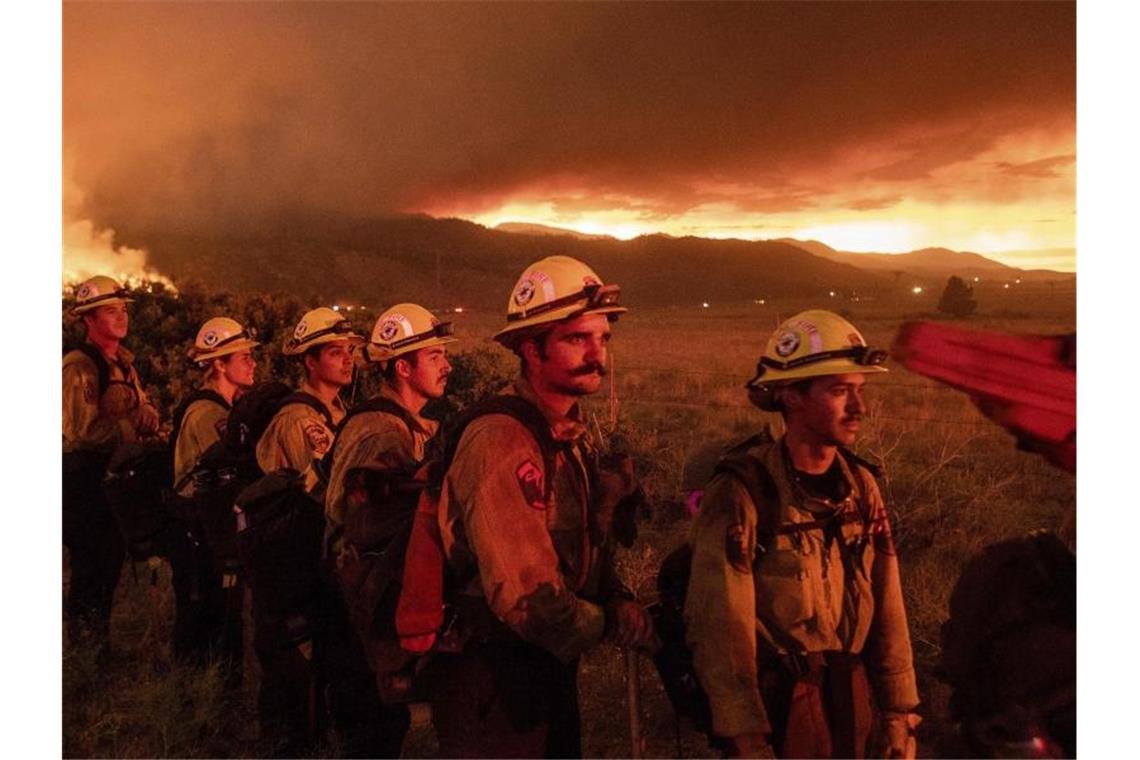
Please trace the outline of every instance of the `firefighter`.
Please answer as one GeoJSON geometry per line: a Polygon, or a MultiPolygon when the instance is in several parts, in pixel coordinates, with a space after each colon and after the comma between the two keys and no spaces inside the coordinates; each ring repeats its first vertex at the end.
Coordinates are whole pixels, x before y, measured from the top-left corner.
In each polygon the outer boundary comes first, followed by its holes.
{"type": "Polygon", "coordinates": [[[172,643],[175,656],[205,658],[212,654],[222,656],[235,679],[239,674],[242,659],[241,608],[241,588],[227,581],[209,547],[203,530],[195,518],[192,501],[194,484],[191,474],[205,451],[220,441],[224,433],[229,411],[236,396],[254,385],[256,363],[252,351],[258,344],[254,331],[227,317],[213,317],[202,325],[187,353],[190,360],[203,374],[202,385],[181,402],[174,415],[171,437],[173,444],[173,488],[177,496],[179,527],[169,544],[176,604],[172,643]]]}
{"type": "Polygon", "coordinates": [[[913,757],[918,696],[897,558],[874,467],[850,452],[866,411],[862,391],[867,374],[884,373],[885,352],[871,349],[853,325],[833,313],[812,309],[788,319],[771,335],[748,388],[750,400],[764,410],[781,412],[787,432],[775,438],[756,437],[722,457],[702,498],[690,538],[693,556],[685,608],[686,632],[699,679],[709,697],[714,733],[729,739],[735,755],[795,757],[913,757]]]}
{"type": "Polygon", "coordinates": [[[355,350],[364,342],[364,338],[352,332],[351,325],[346,318],[331,308],[320,307],[305,313],[282,349],[284,354],[299,357],[304,368],[304,377],[299,386],[299,393],[316,400],[318,404],[300,403],[287,403],[279,409],[258,441],[256,452],[258,465],[266,474],[281,468],[290,468],[303,474],[307,491],[322,498],[325,478],[319,463],[332,447],[335,429],[346,414],[346,408],[339,395],[341,390],[352,382],[355,350]]]}
{"type": "Polygon", "coordinates": [[[520,374],[507,394],[515,404],[497,404],[498,412],[476,417],[465,427],[443,481],[439,504],[439,523],[450,572],[459,589],[453,601],[469,638],[462,654],[436,657],[443,674],[433,696],[433,720],[444,756],[572,757],[581,755],[576,666],[581,654],[606,638],[622,647],[643,646],[653,637],[650,617],[615,577],[609,528],[600,517],[603,494],[598,484],[595,449],[589,439],[579,400],[601,389],[612,322],[627,309],[619,305],[619,287],[605,285],[587,265],[566,256],[553,256],[527,266],[508,297],[507,324],[494,338],[520,357],[520,374]]]}
{"type": "MultiPolygon", "coordinates": [[[[426,403],[443,396],[451,369],[445,347],[452,342],[451,323],[438,320],[427,309],[415,304],[401,303],[380,314],[360,359],[383,374],[379,394],[351,409],[337,435],[325,504],[330,551],[338,567],[339,589],[330,589],[338,604],[329,620],[329,648],[324,662],[333,690],[334,712],[356,737],[355,749],[369,756],[398,757],[409,723],[409,711],[393,692],[393,685],[408,682],[401,672],[409,664],[394,635],[391,603],[361,598],[359,585],[351,582],[368,565],[371,553],[384,551],[410,522],[416,491],[410,489],[404,498],[392,497],[386,485],[412,480],[439,425],[421,414],[426,403]],[[347,600],[352,619],[342,604],[347,600]]],[[[388,569],[393,575],[401,568],[394,565],[388,569]]]]}
{"type": "Polygon", "coordinates": [[[155,434],[160,419],[156,408],[148,400],[132,362],[133,354],[120,344],[128,335],[129,319],[127,305],[133,301],[123,287],[111,277],[95,276],[79,285],[71,315],[84,323],[85,342],[64,354],[62,372],[63,540],[69,551],[71,578],[66,608],[70,632],[75,636],[87,629],[100,639],[101,652],[108,652],[109,624],[114,594],[124,557],[124,544],[103,492],[102,481],[112,453],[118,445],[155,434]]]}
{"type": "MultiPolygon", "coordinates": [[[[285,398],[256,443],[257,466],[267,475],[285,467],[301,474],[304,491],[314,501],[313,510],[322,511],[325,483],[323,460],[332,447],[335,429],[347,413],[338,393],[353,380],[354,352],[365,339],[354,333],[348,320],[332,308],[322,307],[305,312],[283,347],[284,354],[299,358],[305,374],[297,392],[285,398]]],[[[280,619],[281,611],[270,608],[252,578],[265,576],[255,568],[244,568],[251,579],[255,648],[262,671],[258,697],[259,719],[263,738],[276,742],[275,752],[286,755],[307,751],[321,729],[322,695],[319,655],[325,601],[317,588],[305,604],[313,610],[311,618],[305,614],[303,634],[290,630],[290,619],[280,619]]],[[[304,568],[306,577],[318,577],[320,570],[317,566],[304,568]]],[[[321,535],[315,537],[318,557],[321,535]]]]}

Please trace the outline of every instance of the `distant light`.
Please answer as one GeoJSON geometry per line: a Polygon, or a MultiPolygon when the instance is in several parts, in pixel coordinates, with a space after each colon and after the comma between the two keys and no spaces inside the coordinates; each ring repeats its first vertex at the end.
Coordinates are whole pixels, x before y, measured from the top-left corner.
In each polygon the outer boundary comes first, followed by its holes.
{"type": "Polygon", "coordinates": [[[916,295],[920,294],[923,292],[923,288],[920,286],[916,286],[912,288],[912,293],[916,295]]]}
{"type": "Polygon", "coordinates": [[[354,308],[350,305],[351,306],[347,306],[346,309],[350,313],[353,309],[354,308]]]}
{"type": "Polygon", "coordinates": [[[1019,278],[1015,280],[1016,285],[1021,283],[1021,280],[1019,278]]]}
{"type": "Polygon", "coordinates": [[[359,306],[360,310],[367,310],[367,307],[364,305],[359,306]]]}
{"type": "Polygon", "coordinates": [[[709,308],[709,303],[707,302],[702,302],[702,308],[709,308]]]}
{"type": "Polygon", "coordinates": [[[340,311],[340,307],[339,305],[335,305],[331,308],[335,311],[339,312],[340,311]]]}
{"type": "Polygon", "coordinates": [[[455,312],[453,313],[463,313],[464,310],[463,307],[455,307],[453,311],[455,312]]]}
{"type": "Polygon", "coordinates": [[[1009,283],[1005,283],[1003,286],[1004,289],[1009,289],[1010,286],[1009,283]]]}
{"type": "Polygon", "coordinates": [[[829,297],[835,297],[836,294],[835,291],[829,291],[829,297]]]}
{"type": "Polygon", "coordinates": [[[973,279],[974,282],[979,282],[979,277],[975,276],[973,279]]]}

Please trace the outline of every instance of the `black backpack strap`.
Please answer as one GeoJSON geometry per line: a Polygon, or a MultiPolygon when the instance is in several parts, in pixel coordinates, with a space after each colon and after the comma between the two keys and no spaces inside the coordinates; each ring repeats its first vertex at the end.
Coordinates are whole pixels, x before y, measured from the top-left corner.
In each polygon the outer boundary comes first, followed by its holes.
{"type": "Polygon", "coordinates": [[[765,466],[747,454],[748,447],[743,445],[735,447],[718,461],[714,469],[715,474],[726,474],[736,479],[745,489],[752,501],[757,512],[757,547],[761,550],[757,558],[767,551],[774,541],[777,535],[795,532],[791,525],[781,525],[780,500],[777,485],[765,466]]]}
{"type": "Polygon", "coordinates": [[[553,473],[556,456],[564,448],[554,437],[547,419],[537,407],[519,396],[502,394],[486,399],[476,404],[463,413],[454,424],[445,432],[438,465],[433,468],[429,484],[436,490],[442,485],[443,477],[454,458],[460,440],[467,427],[477,418],[492,414],[503,414],[514,418],[524,426],[538,444],[544,461],[545,499],[549,499],[553,483],[553,473]]]}
{"type": "MultiPolygon", "coordinates": [[[[200,400],[208,400],[222,407],[227,413],[231,410],[231,406],[222,395],[211,389],[205,388],[197,388],[175,408],[171,433],[168,439],[169,461],[172,473],[174,466],[174,457],[178,439],[185,416],[190,406],[200,400]]],[[[175,487],[176,493],[190,479],[190,472],[175,487]]]]}
{"type": "Polygon", "coordinates": [[[292,404],[302,404],[307,406],[318,412],[322,416],[330,430],[336,430],[337,426],[333,421],[331,414],[328,409],[322,401],[316,397],[304,391],[295,391],[283,399],[278,407],[278,411],[292,404]]]}
{"type": "Polygon", "coordinates": [[[97,368],[98,387],[99,397],[102,397],[110,383],[110,364],[100,351],[92,344],[84,342],[74,346],[72,350],[76,350],[90,358],[97,368]]]}
{"type": "Polygon", "coordinates": [[[417,424],[410,412],[402,406],[391,399],[381,396],[376,396],[352,407],[341,421],[334,429],[334,438],[332,447],[325,458],[326,466],[330,474],[342,432],[349,421],[359,414],[371,412],[382,412],[395,417],[404,423],[410,436],[414,437],[414,430],[417,424]]]}

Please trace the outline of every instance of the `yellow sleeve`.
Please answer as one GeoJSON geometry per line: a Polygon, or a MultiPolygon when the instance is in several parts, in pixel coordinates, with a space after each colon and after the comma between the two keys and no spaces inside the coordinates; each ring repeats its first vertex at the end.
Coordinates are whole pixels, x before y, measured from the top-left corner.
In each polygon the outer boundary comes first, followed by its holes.
{"type": "Polygon", "coordinates": [[[322,458],[331,448],[334,434],[318,414],[302,404],[289,404],[280,410],[274,417],[259,440],[256,449],[258,465],[266,474],[282,468],[289,468],[304,474],[306,491],[313,492],[320,483],[320,478],[313,465],[314,461],[322,458]]]}
{"type": "Polygon", "coordinates": [[[532,494],[541,490],[547,476],[539,446],[521,423],[505,415],[489,415],[472,422],[463,435],[447,477],[450,498],[458,505],[465,533],[478,563],[483,592],[494,614],[524,638],[569,663],[603,638],[605,623],[604,608],[580,598],[566,587],[559,569],[559,561],[547,528],[547,514],[542,504],[536,504],[532,494]]]}
{"type": "Polygon", "coordinates": [[[69,451],[84,449],[107,449],[113,447],[122,437],[119,421],[99,416],[99,399],[98,376],[93,367],[88,366],[88,361],[64,361],[62,376],[62,432],[64,449],[69,451]]]}
{"type": "Polygon", "coordinates": [[[875,695],[877,707],[882,711],[911,712],[919,703],[908,624],[901,584],[898,556],[895,550],[885,507],[874,479],[864,473],[862,480],[871,509],[872,543],[870,550],[875,551],[871,578],[875,604],[874,618],[864,650],[864,660],[875,695]]]}
{"type": "Polygon", "coordinates": [[[686,637],[693,654],[694,666],[701,684],[709,697],[714,732],[727,737],[756,732],[771,733],[771,728],[760,697],[757,674],[756,617],[752,564],[756,549],[756,511],[746,491],[734,478],[722,475],[713,480],[703,496],[690,536],[693,557],[685,607],[686,637]]]}
{"type": "Polygon", "coordinates": [[[228,414],[227,410],[213,401],[202,399],[190,405],[186,411],[175,447],[174,458],[174,486],[178,484],[197,464],[203,453],[212,445],[221,439],[228,414]]]}
{"type": "Polygon", "coordinates": [[[366,468],[388,470],[407,469],[417,464],[413,454],[414,442],[404,423],[389,413],[373,412],[356,416],[342,431],[336,446],[326,497],[326,517],[335,525],[343,525],[346,519],[344,481],[349,471],[358,468],[366,468]]]}

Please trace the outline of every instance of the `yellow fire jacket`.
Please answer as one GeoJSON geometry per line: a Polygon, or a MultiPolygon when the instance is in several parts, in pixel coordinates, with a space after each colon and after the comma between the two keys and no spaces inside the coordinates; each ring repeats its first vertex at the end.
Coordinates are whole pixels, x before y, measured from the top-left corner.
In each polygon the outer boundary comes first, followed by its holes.
{"type": "MultiPolygon", "coordinates": [[[[313,493],[321,481],[314,464],[323,458],[332,447],[335,434],[320,413],[304,403],[290,403],[278,410],[257,443],[256,456],[259,467],[267,474],[281,468],[291,468],[304,475],[306,492],[313,493]]],[[[346,410],[340,399],[336,397],[331,404],[325,404],[335,427],[345,415],[346,410]]],[[[306,382],[302,382],[299,389],[319,399],[315,389],[306,382]]]]}
{"type": "Polygon", "coordinates": [[[898,565],[883,501],[871,472],[859,465],[852,467],[837,454],[851,493],[839,511],[861,510],[858,518],[842,524],[838,538],[826,543],[823,529],[776,535],[757,564],[759,509],[780,509],[779,524],[812,522],[820,516],[806,508],[804,497],[790,484],[783,446],[779,440],[752,446],[746,456],[764,466],[777,487],[780,503],[756,505],[737,477],[723,473],[716,475],[706,490],[689,539],[694,553],[685,610],[686,632],[698,676],[710,699],[714,731],[725,736],[772,731],[758,688],[758,644],[773,654],[837,651],[862,655],[879,710],[912,711],[919,703],[898,565]],[[850,552],[852,572],[844,564],[844,550],[850,552]]]}
{"type": "Polygon", "coordinates": [[[143,404],[149,404],[133,364],[133,353],[120,346],[115,361],[109,362],[108,384],[101,396],[99,389],[99,372],[95,361],[82,351],[74,350],[64,355],[62,369],[62,452],[87,451],[111,451],[120,443],[134,442],[137,438],[138,415],[143,404]]]}
{"type": "Polygon", "coordinates": [[[458,577],[472,577],[463,592],[484,598],[492,613],[522,638],[569,662],[602,639],[605,627],[604,601],[623,590],[613,573],[612,552],[598,523],[599,513],[589,473],[593,451],[576,407],[567,417],[543,406],[529,385],[520,379],[512,391],[541,410],[556,440],[565,444],[555,458],[553,471],[548,473],[540,446],[526,427],[512,415],[492,414],[476,418],[464,431],[442,485],[439,516],[444,550],[458,577]],[[545,498],[547,478],[552,479],[549,499],[545,498]]]}

